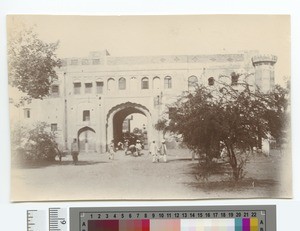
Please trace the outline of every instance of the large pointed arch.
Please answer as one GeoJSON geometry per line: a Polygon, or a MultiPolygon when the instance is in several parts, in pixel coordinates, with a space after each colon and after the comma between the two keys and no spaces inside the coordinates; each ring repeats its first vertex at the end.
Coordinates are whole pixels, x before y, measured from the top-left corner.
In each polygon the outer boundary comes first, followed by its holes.
{"type": "Polygon", "coordinates": [[[108,144],[113,140],[116,142],[122,138],[120,137],[121,131],[121,127],[122,123],[127,116],[134,113],[138,113],[144,115],[147,119],[147,123],[148,139],[151,138],[152,131],[153,127],[151,114],[149,110],[144,106],[140,104],[131,102],[126,102],[117,105],[111,108],[108,112],[106,118],[106,144],[108,144]]]}

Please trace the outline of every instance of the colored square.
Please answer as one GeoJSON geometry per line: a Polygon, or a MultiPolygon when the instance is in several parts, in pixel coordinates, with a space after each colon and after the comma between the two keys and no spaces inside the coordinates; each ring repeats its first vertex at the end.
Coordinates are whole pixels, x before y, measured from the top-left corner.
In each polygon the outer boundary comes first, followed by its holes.
{"type": "Polygon", "coordinates": [[[241,230],[246,231],[250,231],[250,218],[243,218],[242,221],[243,225],[243,229],[241,230]]]}
{"type": "Polygon", "coordinates": [[[88,231],[119,231],[119,221],[117,220],[89,220],[88,223],[88,231]]]}
{"type": "Polygon", "coordinates": [[[259,230],[258,227],[258,218],[251,218],[250,221],[250,231],[258,231],[259,230]]]}
{"type": "Polygon", "coordinates": [[[170,219],[162,220],[158,219],[154,219],[150,221],[150,230],[153,231],[181,231],[180,220],[178,219],[170,219]]]}
{"type": "Polygon", "coordinates": [[[235,231],[243,231],[242,226],[242,219],[240,218],[236,218],[235,221],[235,231]]]}

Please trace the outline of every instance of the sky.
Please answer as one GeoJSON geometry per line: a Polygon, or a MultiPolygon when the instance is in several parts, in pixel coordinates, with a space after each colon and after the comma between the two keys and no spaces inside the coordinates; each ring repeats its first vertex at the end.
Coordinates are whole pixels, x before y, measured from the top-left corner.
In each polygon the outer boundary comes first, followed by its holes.
{"type": "MultiPolygon", "coordinates": [[[[90,51],[101,50],[107,49],[112,56],[176,55],[183,55],[223,53],[234,53],[243,50],[257,50],[262,54],[273,54],[278,57],[278,61],[276,65],[276,82],[281,83],[290,77],[290,20],[289,16],[283,15],[217,15],[171,16],[28,16],[14,16],[14,22],[22,22],[28,25],[35,25],[40,38],[48,42],[60,41],[60,46],[57,52],[60,57],[87,57],[90,51]]],[[[9,23],[7,25],[19,25],[9,23]]],[[[13,18],[8,18],[9,22],[13,18]]]]}

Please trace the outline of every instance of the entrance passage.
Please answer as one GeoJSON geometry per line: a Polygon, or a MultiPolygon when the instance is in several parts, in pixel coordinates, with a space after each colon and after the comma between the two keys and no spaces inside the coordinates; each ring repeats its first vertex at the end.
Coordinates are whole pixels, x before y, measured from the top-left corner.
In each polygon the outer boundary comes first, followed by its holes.
{"type": "Polygon", "coordinates": [[[145,147],[146,147],[148,143],[147,134],[147,120],[148,122],[146,115],[140,110],[136,108],[132,107],[126,107],[115,114],[113,118],[113,136],[114,142],[116,145],[120,142],[124,143],[125,140],[129,140],[129,144],[135,144],[136,140],[140,140],[145,147]]]}
{"type": "Polygon", "coordinates": [[[96,150],[96,134],[94,130],[92,128],[88,127],[82,127],[78,132],[79,150],[82,152],[95,152],[96,150]]]}

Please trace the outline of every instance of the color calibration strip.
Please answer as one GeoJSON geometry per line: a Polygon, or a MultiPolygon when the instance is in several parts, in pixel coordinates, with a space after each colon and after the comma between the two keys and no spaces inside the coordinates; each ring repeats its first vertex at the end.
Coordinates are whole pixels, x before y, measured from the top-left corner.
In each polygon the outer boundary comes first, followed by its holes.
{"type": "Polygon", "coordinates": [[[234,219],[162,219],[150,219],[128,220],[89,220],[87,226],[87,231],[259,231],[258,218],[236,218],[234,219]]]}
{"type": "Polygon", "coordinates": [[[276,231],[276,206],[272,205],[251,205],[247,206],[199,206],[159,207],[123,207],[117,208],[113,207],[107,208],[90,208],[84,207],[70,208],[70,231],[276,231]]]}

